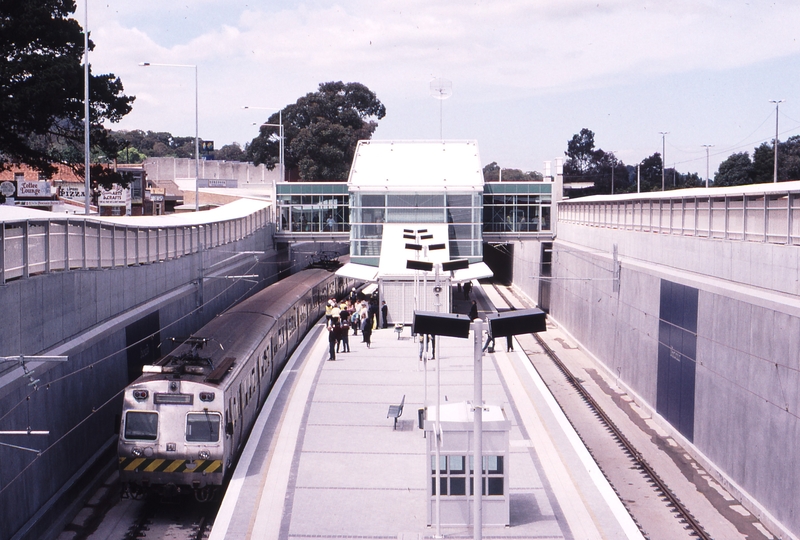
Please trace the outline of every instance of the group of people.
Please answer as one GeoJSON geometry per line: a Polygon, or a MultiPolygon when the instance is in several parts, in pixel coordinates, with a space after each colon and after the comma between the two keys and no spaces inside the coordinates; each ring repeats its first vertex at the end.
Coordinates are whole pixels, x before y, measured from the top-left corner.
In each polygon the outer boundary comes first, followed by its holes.
{"type": "MultiPolygon", "coordinates": [[[[361,330],[362,342],[370,349],[372,330],[378,328],[379,323],[378,316],[379,310],[376,298],[366,299],[359,299],[355,287],[347,298],[339,302],[332,298],[328,300],[326,307],[326,327],[328,332],[329,350],[329,361],[335,361],[337,352],[350,352],[349,338],[351,327],[356,337],[361,330]]],[[[383,321],[383,328],[388,328],[388,307],[383,300],[380,310],[383,321]]]]}

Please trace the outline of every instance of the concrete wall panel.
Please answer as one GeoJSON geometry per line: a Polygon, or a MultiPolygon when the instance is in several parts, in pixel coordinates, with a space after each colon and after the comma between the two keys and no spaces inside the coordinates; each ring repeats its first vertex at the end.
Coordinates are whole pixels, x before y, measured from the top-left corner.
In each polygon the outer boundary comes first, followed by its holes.
{"type": "Polygon", "coordinates": [[[800,421],[800,265],[797,247],[750,242],[713,240],[639,232],[582,227],[559,223],[551,293],[551,315],[616,375],[655,410],[658,350],[659,284],[663,279],[698,289],[697,361],[695,387],[694,448],[713,462],[716,468],[768,511],[774,519],[795,534],[800,534],[800,514],[795,503],[800,497],[800,421]],[[609,278],[612,245],[618,244],[621,264],[620,292],[613,292],[609,278]]]}

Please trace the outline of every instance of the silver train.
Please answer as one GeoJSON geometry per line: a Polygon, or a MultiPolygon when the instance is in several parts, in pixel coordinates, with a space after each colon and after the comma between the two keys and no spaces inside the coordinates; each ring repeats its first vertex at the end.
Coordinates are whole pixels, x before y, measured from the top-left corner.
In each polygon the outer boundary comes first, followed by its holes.
{"type": "Polygon", "coordinates": [[[172,352],[151,366],[145,366],[143,375],[125,389],[118,446],[119,471],[124,493],[137,497],[150,490],[169,495],[191,491],[199,501],[210,500],[219,486],[226,480],[274,383],[297,344],[324,313],[326,301],[331,297],[342,298],[353,284],[351,280],[339,277],[324,269],[303,270],[270,286],[219,315],[172,352]]]}

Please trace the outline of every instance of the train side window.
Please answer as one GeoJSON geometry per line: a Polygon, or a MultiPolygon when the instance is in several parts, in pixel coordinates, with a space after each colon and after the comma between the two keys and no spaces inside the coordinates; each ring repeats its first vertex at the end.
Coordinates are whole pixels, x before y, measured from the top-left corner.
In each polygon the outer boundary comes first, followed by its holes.
{"type": "Polygon", "coordinates": [[[124,438],[134,440],[156,440],[158,431],[158,414],[154,412],[134,411],[127,411],[125,418],[125,423],[124,438]]]}
{"type": "Polygon", "coordinates": [[[187,414],[186,427],[186,442],[219,442],[220,415],[216,413],[210,413],[206,411],[202,413],[191,413],[187,414]]]}

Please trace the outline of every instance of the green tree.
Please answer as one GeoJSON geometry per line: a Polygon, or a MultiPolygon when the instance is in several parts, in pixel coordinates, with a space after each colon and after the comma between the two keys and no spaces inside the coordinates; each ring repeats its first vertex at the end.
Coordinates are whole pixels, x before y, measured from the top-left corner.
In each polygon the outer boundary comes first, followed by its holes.
{"type": "Polygon", "coordinates": [[[714,186],[723,186],[744,185],[753,183],[753,164],[747,152],[741,152],[732,154],[722,162],[714,176],[714,186]]]}
{"type": "MultiPolygon", "coordinates": [[[[70,17],[76,10],[75,0],[2,0],[0,4],[0,120],[0,170],[11,162],[23,162],[50,176],[56,172],[55,163],[68,164],[82,174],[84,129],[83,76],[83,31],[78,22],[70,17]]],[[[120,149],[103,126],[104,121],[117,122],[130,111],[134,98],[123,95],[122,82],[112,74],[90,75],[90,115],[92,144],[108,154],[114,154],[120,149]]],[[[98,176],[93,176],[101,182],[110,184],[115,179],[98,170],[98,176]]]]}
{"type": "Polygon", "coordinates": [[[534,171],[525,172],[519,169],[502,168],[502,178],[500,174],[501,169],[495,161],[483,167],[484,182],[495,182],[499,180],[510,182],[514,182],[519,181],[523,182],[536,181],[543,181],[543,176],[541,173],[534,171]]]}
{"type": "Polygon", "coordinates": [[[657,152],[641,161],[639,169],[641,192],[656,191],[660,191],[662,184],[662,161],[661,154],[657,152]]]}
{"type": "MultiPolygon", "coordinates": [[[[385,108],[374,93],[361,83],[345,83],[341,82],[321,83],[317,92],[307,94],[282,110],[282,117],[284,129],[284,155],[287,177],[303,180],[346,180],[358,140],[370,139],[377,126],[377,121],[386,115],[385,108]]],[[[270,126],[261,126],[259,135],[248,145],[247,154],[254,164],[264,163],[270,170],[278,165],[280,144],[278,128],[270,126]]],[[[273,113],[266,123],[279,124],[279,113],[273,113]]]]}
{"type": "Polygon", "coordinates": [[[235,143],[224,145],[219,149],[214,151],[213,156],[214,160],[236,161],[240,162],[247,161],[247,157],[246,152],[239,144],[234,142],[235,143]]]}
{"type": "Polygon", "coordinates": [[[625,191],[629,186],[629,176],[625,164],[616,158],[613,152],[607,152],[601,149],[595,149],[594,132],[584,127],[579,134],[575,134],[567,144],[566,159],[564,166],[564,183],[579,182],[591,182],[593,187],[582,189],[580,195],[607,194],[612,193],[612,182],[614,193],[625,191]]]}
{"type": "Polygon", "coordinates": [[[579,134],[575,134],[567,144],[567,150],[565,154],[568,158],[564,164],[564,178],[581,177],[591,172],[594,166],[595,154],[594,132],[584,127],[579,134]]]}

